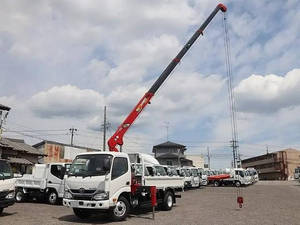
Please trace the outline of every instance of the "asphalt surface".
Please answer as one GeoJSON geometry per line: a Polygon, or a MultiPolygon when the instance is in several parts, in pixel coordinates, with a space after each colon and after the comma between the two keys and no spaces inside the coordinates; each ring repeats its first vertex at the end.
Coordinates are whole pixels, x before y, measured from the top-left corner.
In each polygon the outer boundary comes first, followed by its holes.
{"type": "Polygon", "coordinates": [[[109,217],[105,214],[98,215],[86,220],[82,220],[73,215],[72,209],[61,206],[53,206],[43,203],[32,202],[30,203],[17,203],[10,207],[5,209],[0,219],[0,224],[7,225],[11,224],[16,225],[20,224],[24,225],[35,224],[113,224],[129,224],[133,225],[142,224],[167,224],[171,225],[200,224],[208,225],[215,224],[225,224],[231,225],[235,224],[260,225],[276,224],[289,225],[293,225],[300,224],[300,183],[293,181],[286,182],[284,181],[271,182],[261,181],[256,184],[246,187],[240,189],[244,199],[244,203],[243,208],[239,208],[236,202],[237,194],[237,188],[233,187],[209,187],[190,190],[183,193],[181,197],[171,211],[157,211],[155,215],[155,220],[152,220],[152,212],[150,208],[132,212],[126,221],[116,223],[111,221],[109,217]]]}

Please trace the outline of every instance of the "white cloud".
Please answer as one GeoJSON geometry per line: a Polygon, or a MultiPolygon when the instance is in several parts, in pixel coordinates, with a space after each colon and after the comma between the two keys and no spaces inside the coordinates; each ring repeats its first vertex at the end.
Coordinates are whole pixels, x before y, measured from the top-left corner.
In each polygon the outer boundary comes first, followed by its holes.
{"type": "Polygon", "coordinates": [[[54,87],[46,91],[40,92],[31,97],[30,101],[30,105],[31,109],[37,116],[45,118],[60,117],[73,117],[78,118],[87,116],[98,112],[104,104],[104,98],[100,94],[93,90],[85,89],[79,89],[78,87],[69,85],[64,85],[66,86],[54,87]]]}
{"type": "Polygon", "coordinates": [[[281,109],[288,107],[294,107],[300,105],[300,69],[294,69],[286,74],[285,76],[280,76],[272,74],[264,76],[258,75],[253,75],[241,81],[235,90],[237,97],[238,110],[246,112],[250,112],[265,113],[275,112],[281,109]]]}

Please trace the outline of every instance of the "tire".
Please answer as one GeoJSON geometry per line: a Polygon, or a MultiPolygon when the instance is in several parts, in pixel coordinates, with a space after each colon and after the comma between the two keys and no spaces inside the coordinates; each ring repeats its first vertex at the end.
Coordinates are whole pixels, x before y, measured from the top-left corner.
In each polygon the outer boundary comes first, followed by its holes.
{"type": "Polygon", "coordinates": [[[236,187],[241,187],[241,182],[240,181],[236,181],[235,184],[236,187]]]}
{"type": "Polygon", "coordinates": [[[21,202],[25,200],[24,192],[20,189],[19,188],[16,192],[15,197],[16,202],[21,202]]]}
{"type": "Polygon", "coordinates": [[[216,187],[218,187],[220,185],[219,181],[214,181],[213,185],[216,187]]]}
{"type": "Polygon", "coordinates": [[[54,191],[50,191],[49,195],[48,196],[48,200],[49,204],[54,205],[56,205],[58,201],[58,196],[56,192],[54,191]]]}
{"type": "Polygon", "coordinates": [[[110,211],[111,216],[114,221],[120,221],[125,220],[129,211],[130,206],[128,201],[125,197],[121,196],[120,196],[117,202],[115,207],[110,211]]]}
{"type": "Polygon", "coordinates": [[[0,208],[0,216],[2,214],[3,210],[3,208],[0,208]]]}
{"type": "Polygon", "coordinates": [[[86,219],[90,217],[92,213],[91,212],[89,209],[75,208],[73,208],[73,211],[76,216],[81,219],[86,219]]]}
{"type": "Polygon", "coordinates": [[[167,211],[172,209],[174,202],[174,197],[172,193],[168,191],[165,195],[163,201],[162,205],[162,209],[167,211]]]}

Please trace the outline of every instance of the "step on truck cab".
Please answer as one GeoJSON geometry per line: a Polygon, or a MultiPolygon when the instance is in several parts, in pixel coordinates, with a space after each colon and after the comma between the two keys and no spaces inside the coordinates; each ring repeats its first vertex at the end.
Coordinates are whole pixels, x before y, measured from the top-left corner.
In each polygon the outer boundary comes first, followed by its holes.
{"type": "Polygon", "coordinates": [[[72,208],[75,215],[81,218],[86,218],[101,211],[108,212],[113,220],[118,221],[126,218],[129,210],[145,206],[151,206],[151,197],[150,186],[155,186],[157,189],[157,202],[160,207],[166,210],[170,210],[176,201],[176,190],[179,186],[183,187],[183,178],[175,176],[171,177],[166,174],[163,166],[159,165],[158,161],[153,157],[147,154],[135,153],[129,154],[121,152],[90,152],[88,153],[82,153],[76,156],[65,179],[65,192],[63,201],[63,205],[72,208]]]}
{"type": "Polygon", "coordinates": [[[15,198],[14,200],[15,194],[15,179],[10,165],[7,161],[0,159],[0,214],[2,214],[4,208],[8,207],[14,204],[15,202],[15,198]]]}
{"type": "Polygon", "coordinates": [[[33,168],[32,174],[24,174],[22,178],[17,178],[16,183],[16,201],[20,202],[30,198],[36,198],[42,200],[47,200],[51,204],[57,204],[59,200],[63,198],[64,192],[64,176],[66,171],[69,168],[70,164],[66,163],[51,163],[47,164],[36,164],[33,168]]]}

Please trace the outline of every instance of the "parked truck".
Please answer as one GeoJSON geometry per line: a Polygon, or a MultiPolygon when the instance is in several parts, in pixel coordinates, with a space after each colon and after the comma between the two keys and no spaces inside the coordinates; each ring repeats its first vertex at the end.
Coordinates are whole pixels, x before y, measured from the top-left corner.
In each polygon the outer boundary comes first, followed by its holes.
{"type": "Polygon", "coordinates": [[[213,184],[214,186],[227,185],[233,185],[237,187],[239,187],[242,185],[246,185],[250,184],[251,180],[250,176],[247,175],[247,171],[245,169],[241,168],[232,168],[228,169],[225,169],[222,174],[211,175],[209,176],[208,177],[209,182],[213,184]]]}
{"type": "Polygon", "coordinates": [[[165,210],[170,210],[180,195],[176,194],[178,189],[183,188],[184,183],[183,178],[176,176],[168,176],[165,172],[164,167],[160,165],[156,159],[150,155],[139,153],[129,154],[121,152],[92,152],[88,153],[83,153],[76,156],[65,179],[65,192],[62,205],[72,208],[75,215],[81,218],[86,218],[100,210],[109,212],[113,220],[117,221],[125,219],[130,209],[145,206],[151,206],[151,194],[150,187],[155,186],[157,190],[156,195],[158,205],[165,210]]]}
{"type": "Polygon", "coordinates": [[[47,164],[35,164],[32,174],[24,174],[22,178],[17,178],[16,183],[16,194],[15,198],[17,202],[25,201],[27,199],[31,198],[35,198],[43,200],[47,200],[51,204],[57,204],[59,200],[63,198],[64,190],[64,179],[65,171],[68,170],[70,164],[62,163],[51,163],[47,164]]]}
{"type": "Polygon", "coordinates": [[[0,213],[1,215],[4,209],[4,208],[8,207],[14,204],[15,202],[15,198],[14,200],[15,194],[15,179],[13,175],[12,170],[9,163],[7,161],[0,159],[0,213]]]}

